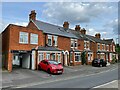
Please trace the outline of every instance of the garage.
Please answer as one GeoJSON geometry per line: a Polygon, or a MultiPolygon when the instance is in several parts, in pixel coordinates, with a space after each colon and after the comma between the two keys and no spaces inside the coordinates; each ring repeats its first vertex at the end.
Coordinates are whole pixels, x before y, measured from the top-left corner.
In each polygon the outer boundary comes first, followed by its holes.
{"type": "Polygon", "coordinates": [[[12,65],[13,69],[20,68],[31,69],[32,65],[31,60],[31,51],[25,51],[21,50],[17,51],[18,50],[14,50],[12,51],[13,55],[12,65]]]}

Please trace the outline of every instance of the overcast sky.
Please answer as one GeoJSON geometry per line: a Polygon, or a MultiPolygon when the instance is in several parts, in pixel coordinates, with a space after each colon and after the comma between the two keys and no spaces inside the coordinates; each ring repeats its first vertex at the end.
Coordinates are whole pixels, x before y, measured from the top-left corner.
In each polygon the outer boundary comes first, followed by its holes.
{"type": "MultiPolygon", "coordinates": [[[[2,5],[2,23],[0,23],[1,26],[2,24],[2,29],[0,26],[0,32],[2,32],[7,25],[11,23],[15,23],[14,24],[26,26],[27,25],[29,21],[28,16],[31,10],[36,10],[37,16],[37,20],[39,20],[57,25],[62,26],[64,21],[68,21],[70,26],[70,28],[74,29],[76,24],[81,26],[81,28],[86,28],[87,32],[87,34],[95,36],[94,35],[97,33],[101,33],[102,38],[114,38],[115,42],[117,37],[118,39],[118,3],[116,2],[35,2],[37,3],[31,2],[15,2],[17,3],[11,2],[3,2],[2,5]]],[[[0,18],[1,20],[1,16],[0,18]]]]}

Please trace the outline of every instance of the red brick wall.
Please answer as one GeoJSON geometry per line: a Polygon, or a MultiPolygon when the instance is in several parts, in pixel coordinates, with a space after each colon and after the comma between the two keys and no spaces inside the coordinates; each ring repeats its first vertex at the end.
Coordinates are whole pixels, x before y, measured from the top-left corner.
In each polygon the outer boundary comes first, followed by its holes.
{"type": "Polygon", "coordinates": [[[36,47],[37,46],[43,46],[44,45],[43,40],[43,35],[41,31],[40,30],[28,28],[14,25],[11,25],[10,32],[10,41],[9,45],[10,43],[10,48],[8,49],[13,50],[31,50],[31,49],[36,47]],[[21,32],[27,32],[28,34],[28,38],[29,36],[28,40],[28,44],[23,44],[19,43],[19,33],[21,32]],[[30,35],[31,33],[38,34],[38,44],[30,44],[30,35]]]}
{"type": "Polygon", "coordinates": [[[80,50],[84,50],[84,40],[82,40],[78,39],[78,49],[80,50]]]}
{"type": "Polygon", "coordinates": [[[71,42],[70,38],[59,36],[58,37],[58,48],[65,50],[71,51],[70,50],[71,46],[71,42]]]}
{"type": "Polygon", "coordinates": [[[2,66],[6,68],[7,69],[8,64],[8,60],[9,46],[9,33],[10,27],[9,29],[10,24],[2,33],[2,66]]]}
{"type": "Polygon", "coordinates": [[[93,59],[96,58],[97,58],[97,53],[96,55],[97,49],[97,43],[93,42],[90,42],[90,50],[94,51],[93,52],[93,59]]]}

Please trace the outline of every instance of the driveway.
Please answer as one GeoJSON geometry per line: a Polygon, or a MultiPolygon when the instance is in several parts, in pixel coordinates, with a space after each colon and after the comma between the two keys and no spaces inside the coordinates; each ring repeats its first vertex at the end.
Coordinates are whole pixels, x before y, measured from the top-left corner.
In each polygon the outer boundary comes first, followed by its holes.
{"type": "Polygon", "coordinates": [[[68,76],[82,75],[86,75],[96,73],[102,72],[107,70],[111,70],[112,69],[117,68],[118,65],[116,64],[111,65],[106,67],[93,67],[89,65],[72,66],[70,66],[64,67],[64,73],[61,75],[51,75],[43,71],[31,70],[27,69],[23,69],[17,68],[19,69],[15,69],[10,73],[6,72],[8,71],[3,71],[2,74],[2,86],[5,87],[9,87],[16,86],[28,83],[28,84],[32,82],[32,83],[35,82],[41,82],[47,80],[61,78],[70,77],[68,76]]]}

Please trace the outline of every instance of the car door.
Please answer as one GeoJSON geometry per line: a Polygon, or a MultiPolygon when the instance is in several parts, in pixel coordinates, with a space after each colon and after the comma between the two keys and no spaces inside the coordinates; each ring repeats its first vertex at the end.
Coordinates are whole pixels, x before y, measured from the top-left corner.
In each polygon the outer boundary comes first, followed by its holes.
{"type": "Polygon", "coordinates": [[[47,70],[47,65],[49,64],[45,61],[43,61],[42,64],[42,68],[43,70],[47,70]]]}

